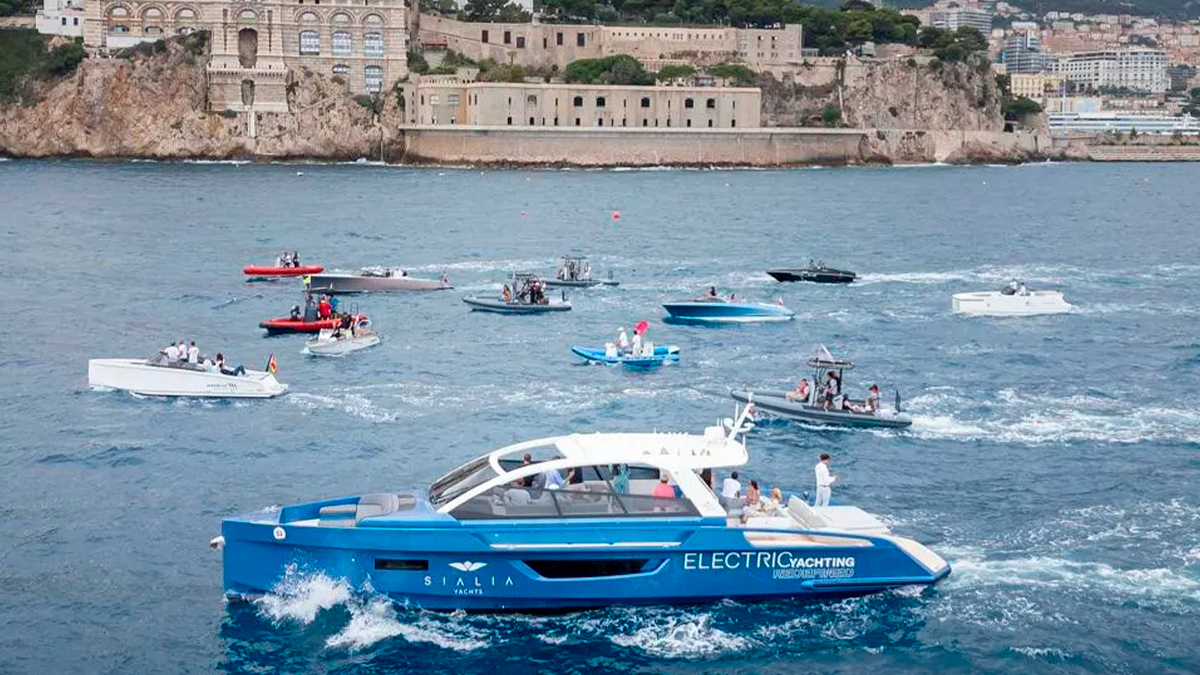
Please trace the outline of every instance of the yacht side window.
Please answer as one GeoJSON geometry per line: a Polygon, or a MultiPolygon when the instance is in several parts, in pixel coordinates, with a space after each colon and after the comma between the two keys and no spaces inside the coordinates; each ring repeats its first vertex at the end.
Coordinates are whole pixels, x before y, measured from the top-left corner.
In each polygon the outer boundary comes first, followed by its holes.
{"type": "Polygon", "coordinates": [[[600,467],[588,466],[563,472],[563,486],[555,488],[546,486],[546,478],[541,475],[534,476],[532,481],[516,480],[510,484],[493,488],[469,500],[454,510],[451,515],[460,520],[506,520],[539,518],[546,519],[619,517],[686,517],[700,515],[690,500],[674,497],[653,496],[654,488],[659,483],[657,471],[650,467],[600,467]]]}

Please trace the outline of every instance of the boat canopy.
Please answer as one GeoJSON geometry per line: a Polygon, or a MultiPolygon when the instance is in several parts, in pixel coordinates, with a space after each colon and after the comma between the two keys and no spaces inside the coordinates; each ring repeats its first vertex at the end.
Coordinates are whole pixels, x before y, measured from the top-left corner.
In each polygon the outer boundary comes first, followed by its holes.
{"type": "Polygon", "coordinates": [[[567,460],[570,466],[625,464],[646,464],[670,470],[691,470],[744,465],[748,460],[748,454],[743,442],[727,436],[723,428],[714,426],[707,429],[703,435],[680,433],[607,433],[575,434],[531,440],[499,449],[489,454],[491,464],[498,473],[504,472],[501,462],[540,449],[552,450],[553,457],[567,460]]]}
{"type": "Polygon", "coordinates": [[[812,356],[807,362],[810,367],[821,369],[829,369],[848,370],[854,366],[851,361],[842,359],[836,359],[825,345],[819,345],[812,356]]]}

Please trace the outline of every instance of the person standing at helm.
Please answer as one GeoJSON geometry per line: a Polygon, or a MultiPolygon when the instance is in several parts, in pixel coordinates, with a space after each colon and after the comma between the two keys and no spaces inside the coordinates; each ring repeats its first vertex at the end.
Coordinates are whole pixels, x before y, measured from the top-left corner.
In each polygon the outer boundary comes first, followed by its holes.
{"type": "Polygon", "coordinates": [[[636,357],[642,355],[642,333],[635,330],[635,332],[631,342],[630,349],[632,354],[636,357]]]}
{"type": "Polygon", "coordinates": [[[628,336],[625,327],[621,326],[617,341],[617,345],[619,353],[624,353],[628,351],[630,344],[628,336]]]}
{"type": "Polygon", "coordinates": [[[830,455],[822,452],[819,462],[815,465],[814,470],[816,481],[816,489],[815,506],[829,506],[831,495],[831,488],[833,483],[837,480],[837,476],[830,474],[829,467],[830,455]]]}

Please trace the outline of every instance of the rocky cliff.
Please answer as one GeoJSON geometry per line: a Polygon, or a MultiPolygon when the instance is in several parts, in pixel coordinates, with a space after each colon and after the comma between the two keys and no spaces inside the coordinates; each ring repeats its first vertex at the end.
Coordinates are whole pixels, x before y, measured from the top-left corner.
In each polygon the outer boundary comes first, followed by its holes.
{"type": "Polygon", "coordinates": [[[781,80],[765,74],[758,83],[763,91],[762,123],[766,126],[822,126],[835,124],[825,110],[837,110],[841,114],[836,124],[858,128],[984,131],[1000,131],[1004,128],[999,89],[986,63],[946,63],[927,56],[897,60],[817,59],[804,65],[792,76],[781,80]]]}
{"type": "Polygon", "coordinates": [[[291,114],[257,114],[253,121],[248,114],[208,111],[206,55],[200,50],[172,41],[162,53],[127,58],[88,59],[68,78],[41,86],[39,102],[34,106],[0,108],[0,154],[30,157],[65,156],[106,157],[137,157],[161,159],[211,158],[305,158],[344,159],[392,157],[400,118],[394,95],[376,101],[356,102],[343,83],[306,71],[292,73],[288,86],[291,114]]]}

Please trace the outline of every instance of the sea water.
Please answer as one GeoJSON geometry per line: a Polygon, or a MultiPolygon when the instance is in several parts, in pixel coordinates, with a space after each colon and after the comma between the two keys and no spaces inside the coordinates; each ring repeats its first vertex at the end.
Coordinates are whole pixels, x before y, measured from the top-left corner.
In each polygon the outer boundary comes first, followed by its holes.
{"type": "Polygon", "coordinates": [[[1200,166],[1135,164],[768,171],[491,171],[332,165],[262,165],[11,161],[0,164],[0,285],[8,336],[0,356],[5,402],[0,409],[0,650],[3,672],[645,673],[774,672],[1031,673],[1198,672],[1200,615],[1200,282],[1195,215],[1200,166]],[[818,343],[857,363],[845,383],[856,394],[878,381],[890,406],[896,388],[915,421],[908,431],[815,429],[782,421],[762,424],[748,437],[751,459],[742,476],[791,491],[809,489],[818,453],[833,454],[836,500],[861,505],[950,560],[955,572],[937,587],[813,605],[785,602],[603,610],[556,616],[438,614],[407,608],[334,578],[298,575],[255,604],[223,601],[220,556],[206,547],[223,517],[311,499],[419,486],[471,457],[519,440],[578,431],[697,431],[732,413],[729,387],[792,387],[818,343]],[[307,358],[301,336],[265,338],[256,323],[303,303],[298,280],[244,284],[241,267],[271,262],[284,249],[331,268],[394,264],[421,276],[449,275],[453,292],[356,296],[343,302],[369,315],[385,342],[344,359],[307,358]],[[179,338],[257,369],[274,353],[289,394],[267,402],[166,400],[87,390],[88,358],[145,356],[179,338]],[[512,269],[552,273],[558,254],[586,253],[596,275],[612,273],[621,286],[566,292],[574,312],[530,317],[470,313],[460,295],[497,292],[512,269]],[[661,304],[709,287],[791,306],[798,318],[789,324],[712,328],[664,325],[661,304]],[[966,318],[950,314],[951,293],[993,289],[1015,276],[1035,288],[1060,289],[1077,309],[1070,315],[1019,319],[966,318]],[[681,362],[650,373],[580,365],[570,345],[600,346],[644,318],[654,343],[681,347],[681,362]],[[813,258],[862,275],[854,285],[776,284],[764,270],[813,258]]]}

